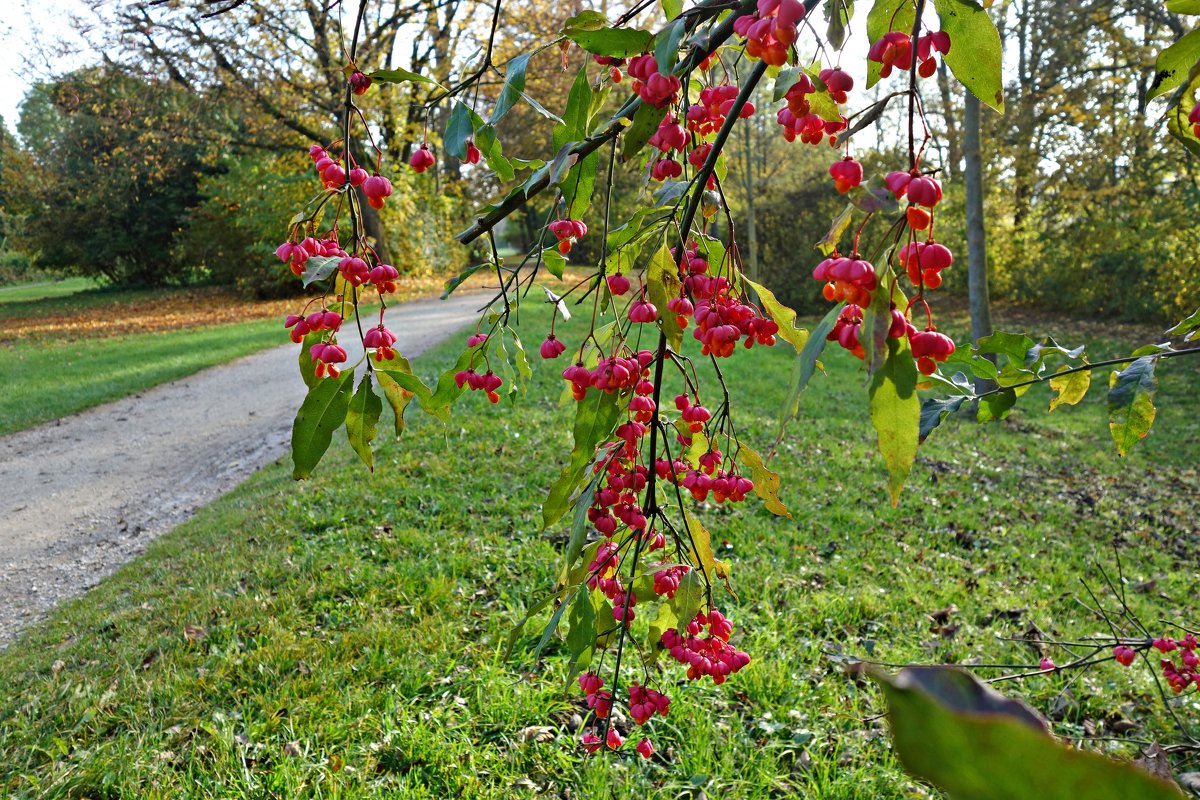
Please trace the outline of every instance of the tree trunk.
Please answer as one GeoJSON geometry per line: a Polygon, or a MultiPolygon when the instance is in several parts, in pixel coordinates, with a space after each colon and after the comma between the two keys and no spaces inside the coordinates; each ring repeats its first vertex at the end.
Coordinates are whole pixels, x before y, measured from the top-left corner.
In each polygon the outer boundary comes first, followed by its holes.
{"type": "Polygon", "coordinates": [[[962,157],[960,135],[958,130],[957,113],[953,100],[947,68],[944,59],[939,63],[937,82],[942,101],[943,113],[947,144],[947,157],[945,167],[946,179],[953,179],[960,170],[962,157]]]}
{"type": "MultiPolygon", "coordinates": [[[[992,333],[986,255],[981,147],[981,102],[968,90],[965,94],[963,129],[963,143],[965,167],[964,178],[966,193],[966,233],[968,248],[968,293],[972,330],[972,340],[976,342],[992,333]]],[[[992,387],[990,380],[976,379],[976,391],[985,391],[992,387]]]]}

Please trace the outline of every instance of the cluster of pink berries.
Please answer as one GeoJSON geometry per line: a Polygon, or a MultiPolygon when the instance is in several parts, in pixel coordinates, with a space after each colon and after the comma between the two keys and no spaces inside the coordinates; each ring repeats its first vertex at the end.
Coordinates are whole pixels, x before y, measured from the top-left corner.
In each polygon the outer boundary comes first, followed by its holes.
{"type": "Polygon", "coordinates": [[[653,591],[658,596],[673,599],[682,579],[690,570],[689,565],[678,565],[657,571],[653,575],[653,591]]]}
{"type": "Polygon", "coordinates": [[[850,156],[846,157],[832,164],[829,169],[829,174],[833,178],[836,190],[840,193],[845,194],[862,183],[864,174],[862,165],[850,156]]]}
{"type": "MultiPolygon", "coordinates": [[[[846,120],[826,120],[813,112],[808,96],[816,92],[818,88],[807,74],[801,73],[796,81],[789,89],[785,97],[788,104],[777,112],[776,119],[783,129],[783,137],[790,142],[798,138],[806,144],[821,144],[827,135],[831,144],[835,143],[837,134],[846,128],[846,120]]],[[[854,85],[852,76],[838,68],[829,68],[821,71],[819,76],[834,100],[839,103],[845,103],[854,85]]]]}
{"type": "Polygon", "coordinates": [[[588,388],[594,388],[609,393],[634,388],[637,394],[648,395],[653,391],[653,385],[645,379],[648,375],[648,367],[654,358],[653,352],[643,350],[630,357],[616,356],[601,358],[593,369],[589,369],[582,364],[578,363],[566,368],[563,373],[563,378],[571,383],[574,396],[578,400],[582,400],[588,388]]]}
{"type": "MultiPolygon", "coordinates": [[[[867,56],[868,60],[881,64],[880,77],[887,78],[894,68],[907,71],[912,68],[913,49],[911,35],[901,31],[891,31],[872,44],[867,56]]],[[[928,33],[918,38],[916,50],[918,62],[918,75],[928,79],[937,69],[936,59],[933,53],[949,54],[951,42],[949,34],[943,31],[928,33]]]]}
{"type": "Polygon", "coordinates": [[[769,65],[781,66],[787,62],[789,49],[798,39],[798,26],[805,14],[805,5],[799,0],[757,0],[757,15],[748,15],[738,18],[734,25],[734,32],[747,39],[745,53],[752,58],[760,58],[769,65]]]}
{"type": "Polygon", "coordinates": [[[651,174],[652,178],[657,181],[678,178],[682,173],[682,164],[670,156],[673,151],[684,151],[688,142],[688,136],[673,114],[668,113],[654,134],[647,143],[667,156],[659,159],[653,163],[651,174]]]}
{"type": "Polygon", "coordinates": [[[283,262],[287,263],[294,275],[300,276],[304,273],[306,261],[312,256],[343,257],[345,253],[336,240],[332,238],[321,240],[312,237],[308,237],[298,242],[284,242],[274,252],[283,262]]]}
{"type": "Polygon", "coordinates": [[[584,237],[588,230],[587,225],[582,220],[558,219],[548,224],[548,230],[559,240],[558,249],[561,254],[568,255],[574,242],[584,237]]]}
{"type": "Polygon", "coordinates": [[[356,287],[369,282],[378,290],[380,294],[394,293],[397,288],[395,281],[399,278],[398,270],[393,266],[381,263],[371,268],[363,257],[346,255],[338,263],[338,270],[347,283],[356,287]]]}
{"type": "Polygon", "coordinates": [[[835,253],[821,262],[813,269],[813,279],[825,282],[822,293],[826,300],[833,302],[845,301],[849,304],[866,308],[870,303],[870,294],[878,287],[878,280],[874,266],[869,261],[860,258],[856,252],[847,258],[835,253]]]}
{"type": "MultiPolygon", "coordinates": [[[[1153,640],[1150,646],[1164,655],[1179,651],[1179,664],[1172,658],[1160,658],[1160,667],[1164,678],[1174,693],[1180,693],[1192,685],[1200,685],[1200,657],[1196,652],[1199,644],[1196,635],[1188,633],[1181,639],[1177,640],[1167,635],[1153,640]]],[[[1135,659],[1137,651],[1132,647],[1123,644],[1113,648],[1114,659],[1123,666],[1130,666],[1135,659]]]]}
{"type": "Polygon", "coordinates": [[[930,228],[933,220],[933,209],[942,200],[943,192],[940,183],[930,176],[922,176],[909,172],[894,171],[885,176],[885,183],[890,192],[899,200],[907,197],[910,204],[906,211],[907,222],[913,230],[922,231],[930,228]]]}
{"type": "Polygon", "coordinates": [[[661,644],[678,663],[688,665],[687,678],[692,681],[708,676],[717,684],[723,683],[729,675],[737,672],[750,663],[750,656],[728,644],[733,625],[714,608],[707,614],[700,611],[686,627],[686,636],[679,634],[673,627],[662,633],[661,644]],[[701,637],[704,627],[708,627],[708,635],[701,637]]]}
{"type": "MultiPolygon", "coordinates": [[[[727,83],[708,87],[701,90],[698,103],[690,105],[686,113],[687,128],[699,136],[704,137],[716,134],[724,123],[735,102],[739,90],[737,85],[727,83]]],[[[739,118],[747,118],[754,114],[755,106],[748,101],[739,112],[739,118]]]]}
{"type": "MultiPolygon", "coordinates": [[[[500,398],[497,391],[503,384],[502,379],[493,373],[490,369],[483,373],[478,373],[472,365],[465,370],[456,371],[454,378],[457,387],[461,389],[465,387],[472,390],[485,392],[489,401],[494,404],[498,403],[500,398]]],[[[488,335],[484,333],[474,333],[467,338],[467,345],[470,350],[488,341],[488,335]]]]}
{"type": "Polygon", "coordinates": [[[327,330],[336,333],[343,321],[340,314],[330,311],[314,312],[306,316],[288,315],[285,321],[285,328],[291,329],[290,336],[293,342],[300,343],[307,334],[327,330]]]}
{"type": "Polygon", "coordinates": [[[930,237],[924,242],[911,242],[902,247],[898,253],[898,259],[914,286],[924,286],[930,289],[937,289],[942,284],[941,271],[953,264],[953,253],[944,245],[936,242],[930,237]]]}
{"type": "Polygon", "coordinates": [[[396,334],[381,324],[367,331],[363,339],[364,348],[374,350],[374,357],[377,362],[394,359],[397,355],[393,346],[397,340],[396,334]]]}
{"type": "Polygon", "coordinates": [[[656,108],[662,108],[675,101],[681,89],[680,79],[673,74],[664,75],[659,72],[655,55],[645,54],[633,58],[629,63],[627,70],[630,76],[634,77],[633,89],[645,103],[656,108]]]}
{"type": "Polygon", "coordinates": [[[347,360],[347,354],[344,348],[335,343],[316,342],[310,347],[310,354],[312,361],[316,362],[315,374],[319,378],[325,377],[336,378],[340,375],[340,371],[335,365],[343,363],[347,360]]]}

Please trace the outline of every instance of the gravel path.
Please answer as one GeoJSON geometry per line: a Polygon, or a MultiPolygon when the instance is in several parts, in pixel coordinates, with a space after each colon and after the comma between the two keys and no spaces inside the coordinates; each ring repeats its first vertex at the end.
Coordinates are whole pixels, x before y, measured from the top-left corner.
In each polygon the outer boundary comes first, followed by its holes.
{"type": "MultiPolygon", "coordinates": [[[[23,626],[42,616],[61,599],[80,594],[140,552],[152,540],[287,451],[292,421],[305,391],[296,366],[296,345],[271,349],[39,427],[0,438],[0,648],[23,626]]],[[[398,350],[409,357],[416,356],[465,327],[488,298],[480,294],[466,294],[443,301],[424,300],[395,306],[388,313],[388,324],[399,336],[398,350]]]]}

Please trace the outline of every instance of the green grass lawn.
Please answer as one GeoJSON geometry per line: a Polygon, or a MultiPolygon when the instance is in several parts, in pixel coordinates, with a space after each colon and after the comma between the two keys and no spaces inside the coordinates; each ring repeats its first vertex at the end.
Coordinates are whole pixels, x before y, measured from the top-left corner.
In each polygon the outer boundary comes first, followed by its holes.
{"type": "MultiPolygon", "coordinates": [[[[950,420],[926,444],[898,508],[887,504],[858,362],[840,352],[828,353],[829,378],[816,377],[777,460],[792,519],[770,517],[756,501],[701,512],[723,557],[731,562],[737,597],[720,599],[753,663],[723,686],[673,685],[682,675],[674,668],[663,676],[673,698],[670,717],[650,723],[662,756],[645,763],[631,754],[587,759],[576,749],[579,695],[563,688],[565,647],[555,640],[540,663],[529,659],[545,618],[530,625],[509,664],[500,657],[512,623],[552,581],[562,530],[539,531],[539,504],[569,450],[568,408],[559,407],[561,364],[541,369],[516,415],[470,395],[447,427],[413,411],[403,441],[383,447],[373,476],[353,461],[342,439],[311,481],[294,484],[284,463],[270,467],[172,533],[80,600],[67,603],[0,654],[0,794],[20,798],[455,798],[462,797],[681,798],[904,798],[936,796],[903,775],[891,755],[876,690],[845,672],[831,653],[851,653],[890,662],[1037,663],[1029,647],[1004,640],[1036,625],[1049,635],[1073,638],[1105,630],[1081,603],[1085,579],[1107,600],[1095,564],[1113,567],[1115,546],[1130,584],[1156,579],[1154,591],[1127,596],[1143,619],[1197,617],[1194,590],[1200,545],[1199,419],[1193,409],[1200,373],[1186,358],[1161,366],[1160,415],[1153,433],[1124,461],[1112,454],[1101,393],[1076,408],[1045,415],[1045,394],[1031,393],[1008,421],[983,428],[950,420]],[[953,634],[934,631],[930,613],[949,608],[953,634]]],[[[1055,715],[1059,731],[1076,738],[1093,729],[1100,738],[1084,746],[1128,756],[1134,749],[1119,738],[1173,740],[1145,674],[1105,664],[1082,678],[1037,678],[1005,687],[1055,715]],[[1139,726],[1118,736],[1111,726],[1123,718],[1139,726]]],[[[740,354],[724,366],[740,407],[739,431],[763,450],[773,437],[794,353],[782,345],[740,354]]],[[[429,375],[446,366],[462,343],[456,340],[418,359],[429,375]]],[[[545,314],[523,314],[527,342],[539,340],[545,314]]],[[[557,330],[569,342],[582,335],[578,318],[557,330]]]]}
{"type": "Polygon", "coordinates": [[[74,277],[56,281],[47,281],[17,284],[9,286],[0,286],[0,305],[12,304],[73,295],[96,287],[95,280],[85,277],[74,277]]]}
{"type": "Polygon", "coordinates": [[[0,395],[0,436],[52,420],[168,382],[262,349],[288,343],[279,320],[260,320],[241,324],[109,337],[61,343],[32,342],[0,347],[0,384],[6,388],[0,395]]]}

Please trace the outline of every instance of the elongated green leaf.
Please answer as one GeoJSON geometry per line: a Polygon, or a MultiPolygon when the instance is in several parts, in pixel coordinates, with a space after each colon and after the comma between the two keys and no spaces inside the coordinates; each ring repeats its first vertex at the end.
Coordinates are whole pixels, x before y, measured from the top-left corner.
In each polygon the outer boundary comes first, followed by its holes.
{"type": "Polygon", "coordinates": [[[945,62],[958,80],[982,102],[1000,113],[1004,112],[1003,82],[1001,62],[1002,48],[999,33],[988,12],[974,0],[934,0],[942,30],[949,34],[951,41],[950,52],[944,55],[945,62]]]}
{"type": "Polygon", "coordinates": [[[1108,406],[1110,418],[1110,429],[1119,454],[1124,457],[1134,445],[1148,434],[1156,415],[1156,410],[1153,401],[1157,386],[1155,371],[1157,360],[1154,356],[1146,356],[1136,360],[1122,370],[1113,372],[1110,378],[1108,397],[1108,406]]]}
{"type": "Polygon", "coordinates": [[[294,421],[291,442],[291,449],[294,466],[293,477],[298,480],[309,477],[330,445],[333,434],[345,420],[353,386],[353,372],[349,370],[337,378],[322,378],[308,392],[294,421]]]}
{"type": "Polygon", "coordinates": [[[435,86],[441,86],[438,82],[430,78],[408,70],[397,68],[398,69],[380,70],[370,73],[371,80],[389,83],[400,83],[409,82],[429,84],[435,86]]]}
{"type": "Polygon", "coordinates": [[[311,349],[312,345],[323,340],[326,334],[322,332],[308,333],[304,338],[298,358],[299,369],[306,386],[310,389],[323,379],[317,377],[315,373],[316,363],[311,356],[311,349]]]}
{"type": "Polygon", "coordinates": [[[1178,323],[1166,332],[1168,336],[1183,336],[1186,340],[1192,338],[1191,334],[1200,329],[1200,309],[1199,309],[1178,323]]]}
{"type": "Polygon", "coordinates": [[[854,0],[825,0],[825,17],[828,23],[827,32],[827,38],[831,46],[835,49],[841,49],[844,42],[848,26],[853,15],[854,0]]]}
{"type": "MultiPolygon", "coordinates": [[[[911,0],[876,0],[868,14],[866,26],[869,41],[873,43],[892,30],[911,33],[915,17],[915,11],[911,0]]],[[[868,72],[867,89],[879,82],[881,65],[875,62],[868,62],[868,72]]]]}
{"type": "Polygon", "coordinates": [[[1055,393],[1049,403],[1049,411],[1053,411],[1061,405],[1075,405],[1083,399],[1089,389],[1091,381],[1091,370],[1085,370],[1054,377],[1049,380],[1050,387],[1055,393]]]}
{"type": "Polygon", "coordinates": [[[604,28],[609,25],[608,18],[602,12],[591,10],[584,10],[568,19],[563,26],[562,33],[567,34],[573,31],[592,31],[604,28]]]}
{"type": "Polygon", "coordinates": [[[464,103],[455,102],[448,120],[443,139],[443,148],[446,153],[454,158],[461,160],[465,159],[467,142],[474,135],[474,127],[469,109],[464,103]]]}
{"type": "Polygon", "coordinates": [[[1017,393],[1010,389],[982,397],[979,401],[977,413],[977,421],[983,423],[1000,420],[1007,417],[1015,405],[1017,398],[1017,393]]]}
{"type": "Polygon", "coordinates": [[[578,72],[570,90],[566,107],[563,113],[563,123],[553,130],[553,144],[556,149],[567,143],[584,139],[588,133],[588,122],[592,99],[592,90],[585,64],[578,72]]]}
{"type": "Polygon", "coordinates": [[[918,372],[906,339],[888,339],[888,353],[883,365],[874,373],[870,387],[870,415],[878,436],[878,446],[889,475],[889,492],[893,505],[897,505],[902,490],[916,456],[919,440],[921,404],[916,392],[918,372]]]}
{"type": "Polygon", "coordinates": [[[507,114],[520,98],[524,90],[528,63],[533,53],[527,52],[512,58],[506,65],[505,80],[496,101],[489,123],[494,125],[507,114]]]}
{"type": "Polygon", "coordinates": [[[415,383],[428,399],[430,392],[413,373],[408,359],[398,356],[389,362],[387,369],[376,369],[375,373],[381,390],[393,412],[395,434],[398,438],[404,430],[404,414],[407,407],[417,393],[408,389],[397,380],[396,373],[403,373],[409,386],[415,383]]]}
{"type": "Polygon", "coordinates": [[[373,473],[373,455],[371,444],[377,435],[379,418],[382,412],[382,400],[373,390],[370,370],[364,376],[350,402],[346,414],[346,429],[350,445],[373,473]]]}
{"type": "Polygon", "coordinates": [[[585,215],[591,205],[597,180],[597,173],[599,165],[599,152],[592,152],[573,166],[563,182],[562,187],[564,200],[567,206],[567,216],[572,219],[580,219],[585,215]]]}
{"type": "Polygon", "coordinates": [[[1048,732],[1044,722],[1026,706],[998,694],[966,672],[948,667],[908,668],[892,678],[877,671],[870,674],[881,686],[888,703],[889,721],[896,752],[909,773],[935,784],[953,800],[1009,800],[1026,797],[1054,800],[1185,800],[1182,791],[1129,764],[1115,762],[1095,753],[1069,748],[1057,742],[1048,732]]]}
{"type": "Polygon", "coordinates": [[[795,325],[796,312],[778,300],[769,289],[743,276],[745,283],[752,287],[758,296],[764,310],[779,327],[778,337],[791,344],[798,354],[804,350],[809,338],[809,333],[807,329],[795,325]]]}
{"type": "Polygon", "coordinates": [[[1023,366],[1027,355],[1036,343],[1033,339],[1026,335],[997,331],[989,336],[978,339],[977,348],[980,353],[992,353],[1006,356],[1017,366],[1023,366]]]}
{"type": "Polygon", "coordinates": [[[548,644],[558,626],[564,613],[572,602],[576,594],[581,592],[586,594],[588,590],[586,586],[574,588],[558,605],[551,616],[534,651],[533,658],[537,659],[548,644]]]}
{"type": "Polygon", "coordinates": [[[658,70],[660,74],[669,75],[673,70],[677,60],[679,47],[686,30],[684,19],[676,19],[658,33],[655,40],[655,57],[658,70]]]}
{"type": "MultiPolygon", "coordinates": [[[[1200,92],[1200,60],[1191,68],[1189,84],[1183,89],[1178,103],[1169,109],[1167,113],[1167,125],[1169,133],[1195,155],[1200,156],[1200,137],[1196,136],[1195,127],[1188,117],[1196,105],[1197,92],[1200,92]]],[[[1200,33],[1199,29],[1188,35],[1200,33]]]]}
{"type": "Polygon", "coordinates": [[[732,588],[730,584],[730,569],[727,563],[716,559],[713,552],[710,533],[699,520],[689,513],[685,511],[685,517],[690,540],[689,544],[692,549],[692,555],[698,559],[699,565],[710,584],[716,579],[721,580],[732,594],[732,588]]]}
{"type": "Polygon", "coordinates": [[[702,607],[706,596],[705,586],[698,570],[692,569],[683,575],[674,597],[668,601],[677,621],[677,629],[681,631],[685,629],[702,607]]]}
{"type": "Polygon", "coordinates": [[[943,399],[929,398],[922,402],[921,409],[919,435],[919,443],[923,443],[932,431],[937,428],[948,415],[959,410],[967,398],[961,396],[943,399]]]}
{"type": "Polygon", "coordinates": [[[767,510],[774,514],[787,517],[792,516],[779,497],[779,491],[781,484],[780,476],[765,465],[761,456],[753,449],[739,441],[738,445],[739,459],[751,469],[751,479],[754,484],[754,491],[757,496],[762,499],[767,510]]]}
{"type": "Polygon", "coordinates": [[[586,586],[581,586],[576,593],[568,618],[569,629],[566,640],[569,653],[568,684],[590,661],[590,654],[595,644],[596,634],[595,624],[596,616],[592,598],[586,586]]]}
{"type": "Polygon", "coordinates": [[[1155,64],[1156,74],[1147,95],[1148,101],[1161,96],[1183,85],[1189,78],[1190,72],[1200,60],[1200,28],[1189,32],[1159,54],[1155,64]]]}
{"type": "Polygon", "coordinates": [[[316,281],[324,280],[334,273],[341,260],[339,257],[311,256],[306,260],[304,272],[301,276],[302,284],[306,288],[316,281]]]}
{"type": "Polygon", "coordinates": [[[676,317],[667,307],[668,302],[679,295],[681,286],[675,261],[667,247],[663,245],[656,252],[649,262],[646,275],[647,289],[650,300],[658,310],[658,325],[665,335],[672,350],[678,351],[682,344],[683,330],[679,327],[676,317]]]}
{"type": "Polygon", "coordinates": [[[508,661],[511,656],[516,641],[519,637],[528,622],[536,615],[546,608],[554,599],[555,595],[551,595],[543,599],[530,608],[526,613],[513,627],[510,631],[507,638],[505,650],[503,656],[503,661],[508,661]]]}
{"type": "Polygon", "coordinates": [[[830,256],[837,248],[839,243],[854,220],[854,213],[856,208],[854,204],[848,204],[845,208],[832,223],[828,232],[816,245],[816,249],[826,256],[830,256]]]}
{"type": "Polygon", "coordinates": [[[587,512],[593,501],[595,489],[599,479],[598,475],[593,477],[576,502],[572,526],[565,553],[563,575],[569,575],[583,551],[585,540],[590,527],[587,512]]]}
{"type": "Polygon", "coordinates": [[[566,31],[566,36],[592,55],[626,58],[647,52],[654,39],[653,34],[643,30],[627,28],[603,28],[596,30],[583,30],[575,29],[566,31]]]}
{"type": "Polygon", "coordinates": [[[622,149],[622,159],[627,161],[640,151],[657,130],[667,112],[667,108],[656,108],[648,104],[641,104],[635,113],[631,124],[623,134],[622,149]]]}
{"type": "Polygon", "coordinates": [[[583,400],[577,402],[576,416],[573,429],[574,441],[570,462],[552,486],[548,497],[543,506],[543,529],[547,529],[561,518],[569,506],[571,496],[584,480],[586,467],[592,461],[597,446],[608,438],[614,430],[621,411],[617,393],[607,393],[596,390],[589,390],[583,400]]]}
{"type": "Polygon", "coordinates": [[[1171,13],[1189,15],[1200,15],[1200,0],[1166,0],[1166,10],[1171,13]]]}

